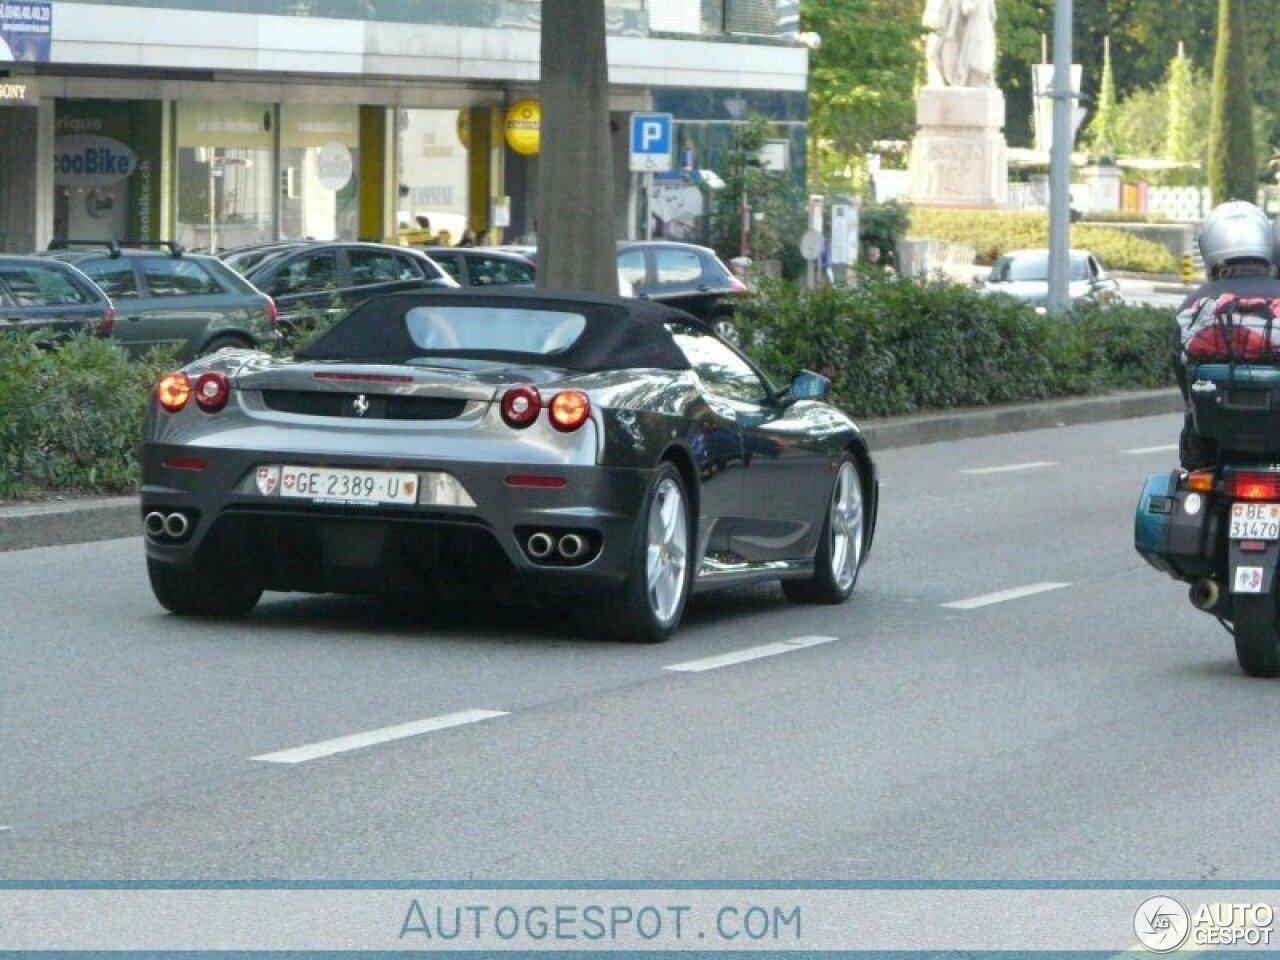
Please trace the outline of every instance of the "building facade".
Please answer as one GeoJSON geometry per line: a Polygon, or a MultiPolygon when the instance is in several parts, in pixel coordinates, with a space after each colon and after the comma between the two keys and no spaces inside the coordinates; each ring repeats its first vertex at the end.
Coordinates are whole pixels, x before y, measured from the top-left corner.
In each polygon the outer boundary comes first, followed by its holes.
{"type": "MultiPolygon", "coordinates": [[[[43,249],[52,239],[175,241],[192,248],[220,249],[277,239],[395,239],[425,218],[433,232],[490,229],[495,239],[517,240],[535,232],[538,124],[549,122],[537,105],[540,3],[533,0],[8,0],[0,3],[0,251],[43,249]]],[[[627,171],[629,112],[662,109],[675,115],[675,139],[687,164],[714,168],[718,144],[728,144],[744,108],[772,119],[803,156],[807,51],[793,36],[784,0],[606,0],[619,238],[643,235],[645,179],[627,171]]]]}

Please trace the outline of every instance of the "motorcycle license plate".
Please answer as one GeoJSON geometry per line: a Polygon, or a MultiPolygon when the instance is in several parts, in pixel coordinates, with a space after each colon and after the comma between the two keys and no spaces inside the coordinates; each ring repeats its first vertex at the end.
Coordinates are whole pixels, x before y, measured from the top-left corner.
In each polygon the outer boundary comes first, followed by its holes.
{"type": "Polygon", "coordinates": [[[1233,503],[1231,507],[1229,538],[1233,540],[1280,540],[1280,504],[1272,503],[1261,504],[1255,503],[1233,503]]]}

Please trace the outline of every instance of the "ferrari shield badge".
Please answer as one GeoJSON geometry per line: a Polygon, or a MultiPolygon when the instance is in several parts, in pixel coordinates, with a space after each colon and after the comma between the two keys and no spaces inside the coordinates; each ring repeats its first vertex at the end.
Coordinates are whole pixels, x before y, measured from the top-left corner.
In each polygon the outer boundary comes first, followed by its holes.
{"type": "Polygon", "coordinates": [[[258,490],[262,495],[267,496],[274,494],[279,486],[280,469],[278,466],[262,466],[257,469],[256,478],[256,485],[258,490]]]}

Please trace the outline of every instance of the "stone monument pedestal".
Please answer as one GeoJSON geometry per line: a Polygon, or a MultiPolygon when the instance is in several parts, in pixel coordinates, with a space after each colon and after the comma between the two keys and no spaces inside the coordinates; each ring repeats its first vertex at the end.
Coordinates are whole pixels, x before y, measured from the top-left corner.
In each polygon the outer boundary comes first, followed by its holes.
{"type": "Polygon", "coordinates": [[[1008,162],[1004,135],[1005,103],[1002,91],[993,87],[931,87],[921,89],[917,102],[917,132],[912,145],[910,164],[912,202],[927,205],[971,208],[1005,206],[1008,196],[1008,162]]]}

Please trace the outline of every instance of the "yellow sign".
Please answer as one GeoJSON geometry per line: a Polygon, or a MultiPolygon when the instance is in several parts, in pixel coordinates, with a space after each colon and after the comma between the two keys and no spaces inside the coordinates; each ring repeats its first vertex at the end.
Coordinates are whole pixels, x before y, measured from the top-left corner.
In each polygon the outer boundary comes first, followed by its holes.
{"type": "Polygon", "coordinates": [[[464,147],[469,148],[470,134],[470,109],[463,109],[458,111],[456,122],[456,130],[459,141],[464,147]]]}
{"type": "Polygon", "coordinates": [[[505,117],[505,138],[507,143],[516,153],[526,156],[537,155],[540,145],[541,109],[539,100],[526,99],[517,102],[510,107],[505,117]]]}

